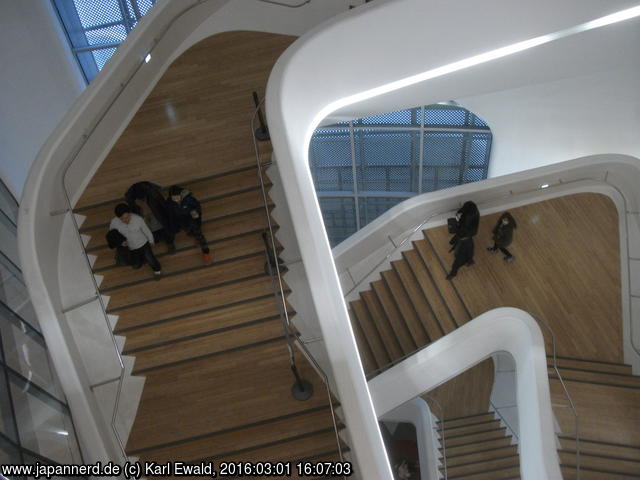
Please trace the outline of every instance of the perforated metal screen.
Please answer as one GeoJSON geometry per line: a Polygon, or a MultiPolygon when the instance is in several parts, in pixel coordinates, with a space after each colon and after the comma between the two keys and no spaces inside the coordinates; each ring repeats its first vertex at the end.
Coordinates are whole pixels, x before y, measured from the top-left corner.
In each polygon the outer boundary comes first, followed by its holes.
{"type": "Polygon", "coordinates": [[[87,80],[91,81],[110,59],[117,47],[154,4],[156,0],[52,0],[58,12],[72,47],[72,51],[76,56],[87,80]]]}
{"type": "Polygon", "coordinates": [[[317,129],[310,144],[310,165],[331,243],[335,245],[395,205],[415,194],[438,190],[484,179],[487,175],[492,137],[489,127],[484,121],[471,112],[459,106],[438,104],[376,115],[317,129]]]}

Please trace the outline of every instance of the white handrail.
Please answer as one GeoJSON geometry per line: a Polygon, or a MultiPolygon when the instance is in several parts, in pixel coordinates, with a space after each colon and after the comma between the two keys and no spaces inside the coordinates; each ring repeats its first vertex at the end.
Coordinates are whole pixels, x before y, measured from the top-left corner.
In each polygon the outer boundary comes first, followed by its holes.
{"type": "Polygon", "coordinates": [[[537,323],[527,312],[512,308],[498,308],[485,313],[369,381],[369,386],[376,410],[376,414],[380,416],[414,398],[437,387],[495,353],[506,351],[514,357],[516,366],[516,396],[519,411],[527,414],[520,416],[520,469],[523,480],[562,480],[555,444],[555,436],[547,370],[547,362],[543,335],[537,323]]]}

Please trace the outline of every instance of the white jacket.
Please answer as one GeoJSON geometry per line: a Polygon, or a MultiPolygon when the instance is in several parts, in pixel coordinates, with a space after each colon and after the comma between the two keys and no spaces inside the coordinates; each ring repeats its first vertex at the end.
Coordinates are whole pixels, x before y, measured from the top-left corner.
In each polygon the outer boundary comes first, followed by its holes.
{"type": "Polygon", "coordinates": [[[148,242],[152,245],[154,245],[153,235],[142,217],[136,214],[131,213],[129,223],[125,223],[117,217],[115,217],[111,220],[109,229],[115,229],[125,237],[130,250],[134,250],[143,247],[148,242]]]}

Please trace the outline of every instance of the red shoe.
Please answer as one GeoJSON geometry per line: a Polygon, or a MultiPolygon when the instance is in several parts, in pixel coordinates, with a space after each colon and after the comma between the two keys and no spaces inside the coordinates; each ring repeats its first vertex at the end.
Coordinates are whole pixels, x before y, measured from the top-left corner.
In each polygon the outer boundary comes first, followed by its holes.
{"type": "Polygon", "coordinates": [[[210,265],[213,261],[210,255],[211,254],[205,253],[204,252],[203,257],[204,262],[206,265],[210,265]]]}

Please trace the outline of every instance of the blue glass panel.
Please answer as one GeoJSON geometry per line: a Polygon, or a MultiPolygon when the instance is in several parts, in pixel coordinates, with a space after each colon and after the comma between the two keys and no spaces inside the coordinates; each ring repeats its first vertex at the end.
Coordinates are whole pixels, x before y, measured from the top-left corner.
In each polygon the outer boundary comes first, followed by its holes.
{"type": "Polygon", "coordinates": [[[342,198],[320,197],[319,200],[324,222],[328,235],[331,246],[336,245],[354,233],[357,229],[355,213],[355,200],[352,198],[342,198]]]}
{"type": "Polygon", "coordinates": [[[370,116],[360,119],[358,123],[365,125],[410,125],[415,123],[414,109],[406,109],[408,110],[403,110],[370,116]]]}
{"type": "Polygon", "coordinates": [[[424,167],[433,166],[460,165],[462,161],[464,142],[464,134],[460,133],[429,132],[424,135],[424,167]]]}
{"type": "Polygon", "coordinates": [[[424,108],[424,123],[426,127],[432,125],[437,126],[464,126],[466,121],[466,109],[459,107],[452,107],[441,105],[432,105],[424,108]]]}
{"type": "Polygon", "coordinates": [[[97,45],[109,43],[121,42],[125,40],[127,35],[126,28],[122,25],[115,25],[110,27],[88,30],[86,33],[86,37],[89,45],[97,45]]]}
{"type": "Polygon", "coordinates": [[[368,197],[359,199],[359,206],[360,222],[361,228],[385,212],[402,201],[406,200],[406,198],[386,197],[368,197]]]}

